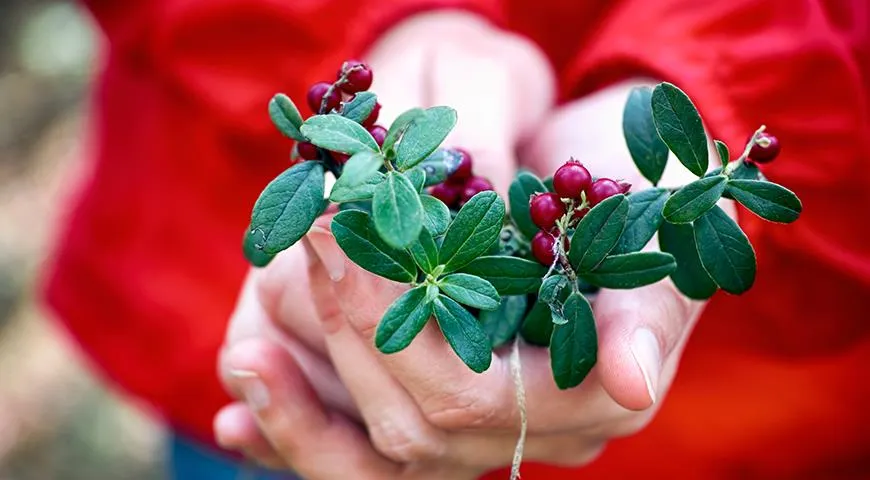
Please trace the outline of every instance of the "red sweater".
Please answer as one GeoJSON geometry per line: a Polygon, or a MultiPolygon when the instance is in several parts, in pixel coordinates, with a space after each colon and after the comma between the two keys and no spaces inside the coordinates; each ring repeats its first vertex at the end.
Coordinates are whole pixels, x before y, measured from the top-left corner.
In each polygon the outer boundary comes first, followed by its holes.
{"type": "MultiPolygon", "coordinates": [[[[685,353],[677,380],[653,423],[637,436],[613,442],[603,456],[584,472],[591,478],[857,477],[870,475],[870,387],[865,371],[870,359],[870,228],[865,221],[870,202],[870,3],[860,0],[732,0],[724,3],[689,0],[398,0],[377,2],[368,0],[92,0],[87,2],[108,41],[94,91],[92,121],[94,172],[77,199],[47,279],[47,299],[101,371],[127,391],[157,407],[176,428],[210,441],[212,415],[228,401],[215,378],[216,354],[246,268],[239,245],[253,203],[265,183],[285,167],[290,144],[270,126],[264,106],[278,90],[300,99],[310,83],[330,76],[342,59],[360,55],[388,26],[424,9],[453,6],[471,9],[533,40],[545,51],[558,74],[563,101],[627,78],[646,74],[677,83],[695,99],[713,135],[738,145],[763,121],[785,146],[779,160],[765,169],[767,176],[794,189],[804,201],[805,213],[796,224],[768,226],[748,213],[740,218],[758,252],[759,272],[755,289],[740,298],[718,293],[703,315],[685,353]]],[[[523,469],[526,480],[575,477],[569,471],[530,465],[523,469]]]]}

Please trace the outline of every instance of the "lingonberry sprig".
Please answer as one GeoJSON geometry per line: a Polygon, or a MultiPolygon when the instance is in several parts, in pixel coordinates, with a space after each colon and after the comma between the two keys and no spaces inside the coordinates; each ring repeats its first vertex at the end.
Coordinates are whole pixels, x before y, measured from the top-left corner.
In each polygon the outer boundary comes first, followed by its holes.
{"type": "Polygon", "coordinates": [[[521,337],[528,343],[549,347],[554,380],[561,389],[579,385],[596,363],[598,339],[589,295],[601,288],[629,290],[669,278],[688,298],[707,299],[719,290],[739,295],[753,286],[756,266],[754,250],[742,230],[717,204],[722,198],[733,199],[763,219],[786,224],[799,218],[802,207],[794,193],[764,178],[758,165],[772,161],[780,152],[780,142],[762,127],[751,135],[740,156],[732,160],[727,145],[714,141],[722,167],[709,171],[708,138],[696,109],[686,94],[670,83],[632,90],[624,111],[623,128],[627,149],[640,173],[654,185],[640,191],[617,179],[597,178],[580,161],[569,159],[546,182],[529,172],[520,172],[510,187],[507,207],[485,178],[475,175],[473,157],[464,149],[440,147],[457,120],[455,110],[445,106],[407,110],[387,128],[376,125],[380,103],[370,89],[373,73],[364,62],[346,61],[333,81],[313,84],[306,99],[314,114],[305,120],[288,96],[277,94],[268,105],[271,118],[280,131],[297,142],[294,155],[301,159],[268,184],[255,205],[243,245],[246,257],[259,267],[299,240],[330,204],[339,204],[331,229],[339,246],[353,262],[376,275],[410,286],[386,311],[375,335],[375,345],[386,354],[405,349],[433,316],[454,352],[476,373],[488,369],[494,348],[521,337]],[[676,189],[658,187],[670,153],[699,179],[676,189]],[[327,171],[337,178],[330,192],[324,192],[327,171]],[[660,251],[644,248],[657,234],[660,251]]]}

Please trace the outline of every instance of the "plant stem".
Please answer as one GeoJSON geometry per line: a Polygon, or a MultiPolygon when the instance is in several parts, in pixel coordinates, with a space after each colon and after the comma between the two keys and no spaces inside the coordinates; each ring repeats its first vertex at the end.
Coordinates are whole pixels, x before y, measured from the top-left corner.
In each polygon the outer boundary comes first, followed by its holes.
{"type": "Polygon", "coordinates": [[[745,147],[740,157],[728,163],[723,169],[723,174],[730,176],[739,166],[742,163],[747,159],[752,148],[758,136],[764,132],[766,128],[766,125],[761,125],[752,136],[745,147]]]}

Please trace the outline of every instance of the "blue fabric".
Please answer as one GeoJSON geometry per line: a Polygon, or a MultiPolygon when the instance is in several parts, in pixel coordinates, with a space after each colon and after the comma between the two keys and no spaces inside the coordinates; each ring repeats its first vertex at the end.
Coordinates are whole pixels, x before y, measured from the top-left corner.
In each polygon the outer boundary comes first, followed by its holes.
{"type": "Polygon", "coordinates": [[[208,447],[189,440],[178,435],[172,435],[170,444],[169,479],[174,480],[302,480],[291,473],[279,472],[258,468],[252,465],[239,462],[208,447]]]}

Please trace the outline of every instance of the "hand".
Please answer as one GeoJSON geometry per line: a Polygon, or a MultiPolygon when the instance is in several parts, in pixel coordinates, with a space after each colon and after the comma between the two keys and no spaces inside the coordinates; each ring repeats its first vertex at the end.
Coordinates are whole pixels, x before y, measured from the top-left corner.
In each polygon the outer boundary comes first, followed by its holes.
{"type": "MultiPolygon", "coordinates": [[[[279,255],[266,270],[250,277],[231,326],[220,370],[230,393],[248,403],[237,403],[223,409],[215,420],[216,435],[225,447],[244,451],[266,465],[282,468],[292,465],[308,479],[354,477],[395,478],[400,468],[407,478],[473,478],[480,470],[440,463],[419,471],[381,456],[353,422],[357,410],[347,405],[343,390],[334,388],[334,376],[327,375],[324,380],[312,374],[291,347],[293,336],[304,335],[315,354],[323,351],[322,331],[310,325],[318,315],[309,308],[308,276],[299,274],[306,256],[300,244],[279,255]],[[259,330],[251,325],[271,323],[281,329],[258,328],[265,334],[246,340],[234,331],[259,330]],[[278,298],[285,308],[274,308],[278,298]],[[268,443],[258,430],[257,423],[266,435],[268,443]],[[279,425],[292,419],[292,427],[279,425]]],[[[374,89],[383,104],[381,118],[391,118],[411,106],[448,105],[458,109],[460,120],[446,144],[462,146],[472,152],[476,171],[484,173],[504,196],[517,166],[513,148],[522,132],[536,123],[552,103],[552,78],[542,57],[525,42],[499,32],[469,14],[441,13],[413,18],[386,35],[367,58],[376,73],[374,89]]],[[[328,272],[312,266],[310,283],[329,286],[328,272]]],[[[317,237],[317,229],[310,236],[317,237]]]]}

